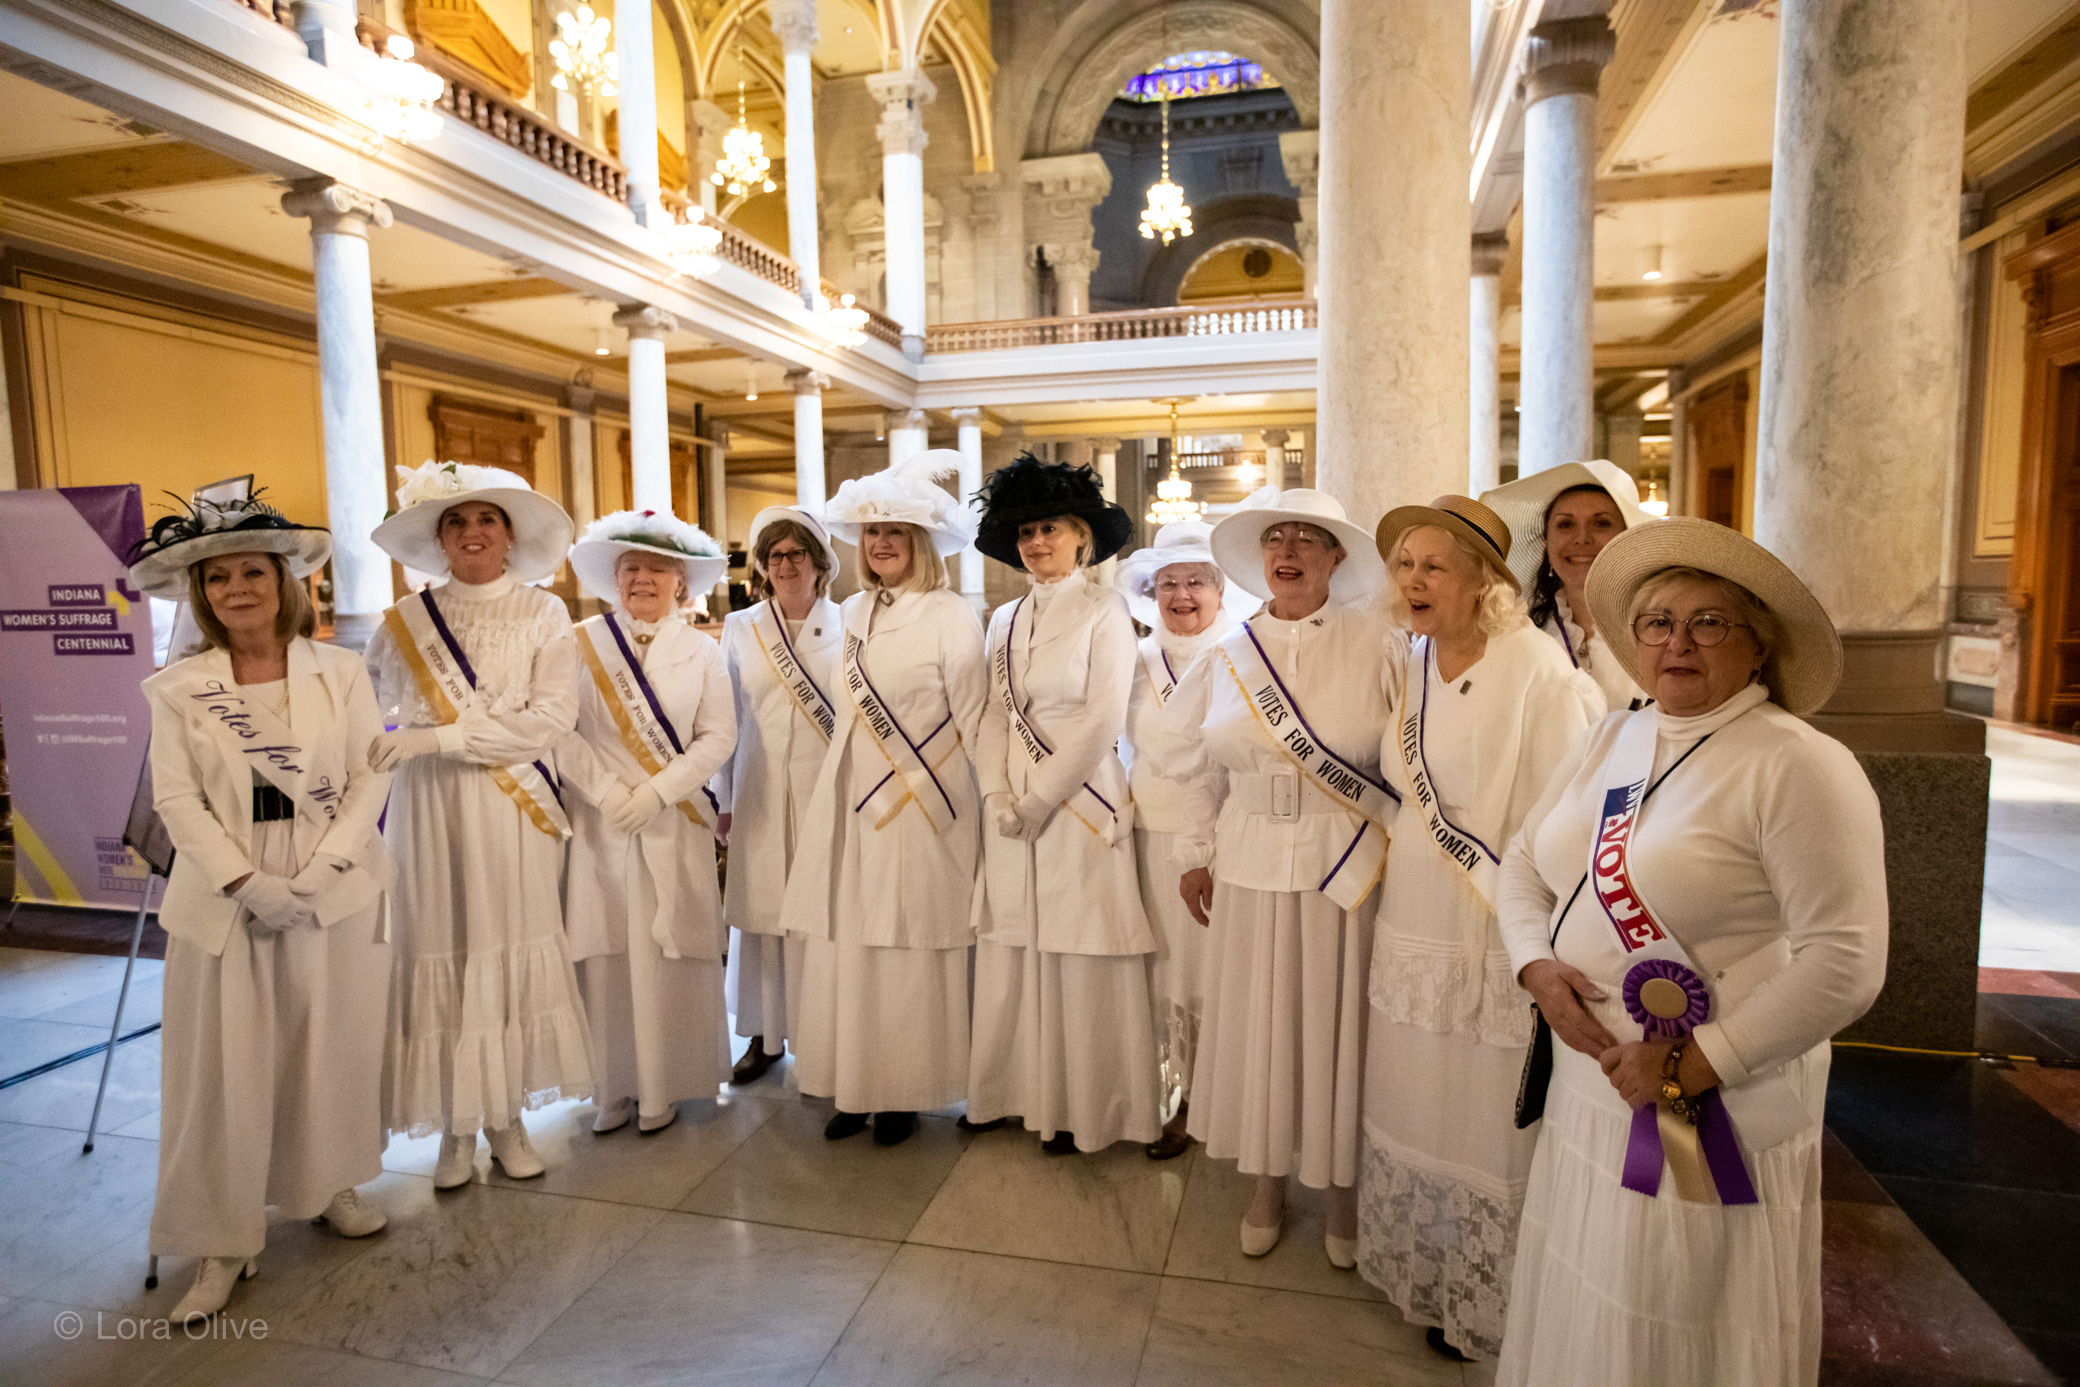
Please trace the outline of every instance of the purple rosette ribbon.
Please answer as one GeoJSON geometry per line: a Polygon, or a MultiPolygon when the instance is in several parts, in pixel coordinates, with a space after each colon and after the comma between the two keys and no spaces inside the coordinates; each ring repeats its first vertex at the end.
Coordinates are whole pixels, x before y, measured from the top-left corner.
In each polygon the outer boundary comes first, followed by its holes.
{"type": "MultiPolygon", "coordinates": [[[[1710,995],[1702,979],[1686,965],[1664,959],[1646,959],[1630,968],[1623,982],[1622,998],[1628,1014],[1641,1025],[1648,1040],[1680,1041],[1710,1017],[1710,995]]],[[[1698,1144],[1722,1205],[1753,1204],[1759,1202],[1742,1160],[1731,1119],[1716,1088],[1694,1099],[1698,1144]]],[[[1623,1187],[1650,1197],[1657,1196],[1666,1155],[1660,1135],[1660,1108],[1657,1102],[1634,1111],[1622,1178],[1623,1187]]]]}

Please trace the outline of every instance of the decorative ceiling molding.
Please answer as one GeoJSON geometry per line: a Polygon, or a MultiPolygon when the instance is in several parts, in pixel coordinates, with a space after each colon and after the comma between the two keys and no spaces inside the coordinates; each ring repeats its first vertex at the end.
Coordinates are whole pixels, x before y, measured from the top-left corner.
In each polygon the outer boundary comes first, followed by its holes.
{"type": "Polygon", "coordinates": [[[1599,204],[1655,201],[1768,192],[1771,187],[1771,165],[1758,165],[1688,170],[1666,173],[1600,178],[1594,184],[1594,200],[1599,204]]]}
{"type": "Polygon", "coordinates": [[[524,277],[378,294],[375,301],[384,309],[423,312],[475,305],[519,301],[576,294],[575,290],[555,280],[536,277],[524,277]]]}

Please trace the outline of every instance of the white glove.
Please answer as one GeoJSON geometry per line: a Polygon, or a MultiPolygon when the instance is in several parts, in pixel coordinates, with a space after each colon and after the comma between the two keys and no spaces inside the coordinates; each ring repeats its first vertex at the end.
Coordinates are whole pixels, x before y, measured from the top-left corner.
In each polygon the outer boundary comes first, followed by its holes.
{"type": "Polygon", "coordinates": [[[295,927],[317,925],[316,916],[307,902],[292,891],[289,881],[276,875],[255,872],[234,895],[258,924],[270,930],[279,931],[295,927]]]}
{"type": "Polygon", "coordinates": [[[310,897],[321,893],[332,885],[344,873],[352,869],[354,864],[348,860],[321,851],[289,883],[290,888],[298,897],[310,897]]]}
{"type": "Polygon", "coordinates": [[[986,805],[993,826],[999,835],[1008,838],[1022,840],[1029,836],[1029,827],[1017,812],[1015,799],[1009,793],[997,792],[988,796],[986,805]]]}
{"type": "Polygon", "coordinates": [[[378,774],[391,771],[405,760],[422,755],[436,754],[441,748],[436,728],[400,728],[379,734],[372,740],[367,753],[370,769],[378,774]]]}
{"type": "Polygon", "coordinates": [[[605,809],[608,826],[617,833],[634,834],[649,825],[666,806],[660,793],[646,781],[605,809]]]}

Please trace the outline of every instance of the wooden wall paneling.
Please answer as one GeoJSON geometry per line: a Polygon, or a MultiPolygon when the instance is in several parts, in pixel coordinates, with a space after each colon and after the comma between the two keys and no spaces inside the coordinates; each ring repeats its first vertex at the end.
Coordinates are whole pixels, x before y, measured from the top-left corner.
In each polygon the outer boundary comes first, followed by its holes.
{"type": "Polygon", "coordinates": [[[1738,486],[1747,447],[1750,388],[1746,373],[1738,374],[1701,392],[1688,406],[1688,420],[1693,442],[1692,476],[1696,479],[1697,515],[1723,525],[1738,527],[1740,510],[1738,486]]]}

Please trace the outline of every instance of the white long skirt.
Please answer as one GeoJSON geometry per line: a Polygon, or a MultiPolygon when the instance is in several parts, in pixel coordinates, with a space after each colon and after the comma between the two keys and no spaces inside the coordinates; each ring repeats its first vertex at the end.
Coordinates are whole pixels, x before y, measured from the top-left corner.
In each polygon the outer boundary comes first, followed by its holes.
{"type": "Polygon", "coordinates": [[[1818,1379],[1822,1327],[1820,1123],[1831,1053],[1824,1044],[1788,1066],[1813,1118],[1810,1128],[1746,1160],[1760,1203],[1733,1207],[1682,1202],[1665,1170],[1658,1196],[1651,1200],[1620,1185],[1632,1116],[1593,1060],[1556,1042],[1554,1072],[1524,1208],[1498,1383],[1558,1387],[1710,1387],[1724,1383],[1814,1384],[1818,1379]]]}
{"type": "Polygon", "coordinates": [[[804,938],[798,935],[772,935],[732,929],[726,980],[726,1003],[735,1020],[735,1034],[744,1037],[763,1036],[766,1053],[778,1053],[782,1043],[792,1039],[799,1009],[804,938]]]}
{"type": "MultiPolygon", "coordinates": [[[[268,1204],[297,1219],[315,1216],[340,1191],[381,1174],[383,1036],[391,951],[383,936],[381,903],[324,928],[267,931],[242,910],[219,957],[175,937],[168,944],[162,1019],[162,1103],[158,1185],[148,1244],[154,1255],[251,1257],[264,1248],[268,1204]]],[[[295,875],[289,822],[254,825],[252,860],[258,870],[295,875]]]]}
{"type": "Polygon", "coordinates": [[[712,959],[668,959],[647,933],[633,930],[627,953],[581,959],[578,972],[591,1042],[596,1103],[603,1107],[627,1098],[636,1098],[641,1116],[660,1117],[679,1099],[714,1098],[730,1073],[729,1044],[722,992],[722,963],[712,959]]]}
{"type": "Polygon", "coordinates": [[[797,1085],[804,1095],[833,1098],[839,1110],[851,1113],[930,1110],[954,1104],[965,1097],[969,1046],[969,948],[903,950],[806,938],[800,1006],[793,1033],[797,1085]]]}
{"type": "Polygon", "coordinates": [[[1149,969],[1149,996],[1159,1053],[1165,1105],[1173,1095],[1181,1102],[1187,1101],[1205,1008],[1209,929],[1192,918],[1178,889],[1182,873],[1173,856],[1174,834],[1134,829],[1141,898],[1158,945],[1149,969]]]}
{"type": "Polygon", "coordinates": [[[405,762],[392,781],[385,835],[397,867],[392,898],[396,933],[389,1048],[385,1076],[385,1121],[392,1132],[468,1134],[511,1126],[524,1110],[592,1094],[587,1029],[563,926],[559,892],[565,845],[535,827],[481,766],[426,755],[405,762]]]}
{"type": "Polygon", "coordinates": [[[1367,1008],[1365,995],[1377,891],[1346,914],[1318,892],[1259,892],[1216,879],[1209,929],[1205,1011],[1194,1069],[1188,1132],[1205,1143],[1209,1157],[1236,1160],[1241,1173],[1296,1177],[1308,1187],[1352,1186],[1358,1178],[1359,1104],[1367,1008]]]}
{"type": "Polygon", "coordinates": [[[1155,1037],[1148,1008],[1147,955],[1099,956],[1061,954],[979,940],[975,956],[974,1039],[968,1079],[968,1118],[975,1123],[1016,1116],[1045,1139],[1063,1131],[1073,1133],[1079,1151],[1098,1151],[1121,1139],[1152,1143],[1160,1133],[1162,1103],[1155,1037]]]}

